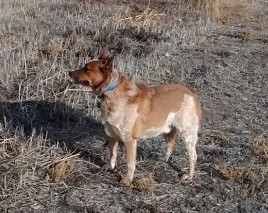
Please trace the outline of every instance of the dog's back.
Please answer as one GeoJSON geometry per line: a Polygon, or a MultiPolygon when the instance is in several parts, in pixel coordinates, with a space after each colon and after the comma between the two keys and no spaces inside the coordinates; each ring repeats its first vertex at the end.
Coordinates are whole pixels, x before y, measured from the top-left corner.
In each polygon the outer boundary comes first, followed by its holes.
{"type": "Polygon", "coordinates": [[[172,127],[178,127],[180,123],[187,122],[191,119],[195,119],[196,126],[197,124],[198,126],[201,119],[202,113],[199,101],[197,95],[183,85],[173,84],[169,85],[163,85],[149,88],[149,87],[143,85],[139,85],[139,88],[145,92],[150,94],[145,95],[143,99],[138,102],[138,111],[139,115],[134,126],[133,131],[135,134],[135,138],[146,138],[159,135],[159,134],[166,133],[170,132],[172,127]]]}

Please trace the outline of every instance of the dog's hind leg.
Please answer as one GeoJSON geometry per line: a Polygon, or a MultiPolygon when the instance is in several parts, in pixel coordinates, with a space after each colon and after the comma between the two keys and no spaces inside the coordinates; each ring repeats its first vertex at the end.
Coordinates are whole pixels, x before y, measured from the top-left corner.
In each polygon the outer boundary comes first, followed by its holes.
{"type": "Polygon", "coordinates": [[[189,161],[189,172],[182,177],[182,179],[187,179],[191,180],[193,178],[195,170],[196,160],[197,162],[196,145],[198,137],[198,130],[193,128],[190,128],[190,129],[182,131],[181,134],[183,138],[187,150],[189,161]]]}
{"type": "Polygon", "coordinates": [[[166,163],[168,161],[170,156],[174,150],[176,143],[176,128],[172,128],[172,130],[168,133],[164,134],[165,140],[166,138],[167,146],[167,150],[165,159],[166,163]]]}
{"type": "Polygon", "coordinates": [[[199,120],[196,110],[196,106],[193,97],[186,95],[184,98],[183,105],[182,103],[181,109],[178,113],[175,119],[175,123],[174,124],[179,131],[181,136],[184,141],[187,150],[189,161],[189,170],[188,174],[183,176],[182,179],[192,179],[194,175],[195,167],[197,159],[196,149],[197,139],[198,141],[199,120]]]}

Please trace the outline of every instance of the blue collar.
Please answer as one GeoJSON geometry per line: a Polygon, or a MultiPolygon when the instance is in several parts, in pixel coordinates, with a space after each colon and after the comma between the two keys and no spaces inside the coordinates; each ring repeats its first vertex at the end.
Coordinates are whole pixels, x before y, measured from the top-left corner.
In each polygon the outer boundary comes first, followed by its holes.
{"type": "Polygon", "coordinates": [[[119,84],[121,80],[119,73],[115,70],[111,73],[111,81],[108,86],[104,89],[103,94],[107,92],[111,92],[116,89],[116,88],[119,84]]]}
{"type": "Polygon", "coordinates": [[[120,80],[119,81],[120,77],[116,82],[113,82],[108,85],[105,89],[101,96],[97,96],[96,99],[96,106],[97,108],[101,108],[102,101],[104,97],[104,95],[103,97],[104,93],[108,92],[112,92],[119,84],[120,80]]]}
{"type": "Polygon", "coordinates": [[[117,82],[113,82],[109,84],[107,88],[105,88],[104,93],[106,92],[110,92],[114,90],[119,84],[118,80],[117,82]]]}

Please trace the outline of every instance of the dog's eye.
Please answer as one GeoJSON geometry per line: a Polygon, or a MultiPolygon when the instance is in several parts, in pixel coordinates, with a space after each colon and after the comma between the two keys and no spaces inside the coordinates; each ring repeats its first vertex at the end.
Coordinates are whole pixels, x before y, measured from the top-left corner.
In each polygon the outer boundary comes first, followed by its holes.
{"type": "Polygon", "coordinates": [[[82,81],[80,81],[81,84],[85,86],[89,86],[89,82],[86,80],[82,81]]]}
{"type": "Polygon", "coordinates": [[[84,70],[82,71],[86,72],[90,72],[91,70],[88,68],[86,67],[82,69],[84,70]]]}

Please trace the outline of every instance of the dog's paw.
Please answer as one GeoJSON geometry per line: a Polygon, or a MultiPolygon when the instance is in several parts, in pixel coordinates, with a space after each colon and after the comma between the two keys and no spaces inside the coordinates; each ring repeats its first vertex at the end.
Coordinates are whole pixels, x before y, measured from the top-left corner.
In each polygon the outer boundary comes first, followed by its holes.
{"type": "Polygon", "coordinates": [[[170,158],[171,154],[171,151],[169,149],[166,153],[165,158],[165,162],[168,162],[170,158]]]}
{"type": "Polygon", "coordinates": [[[183,181],[191,181],[193,178],[193,176],[188,174],[184,174],[181,179],[183,181]]]}
{"type": "Polygon", "coordinates": [[[120,183],[125,186],[127,187],[131,187],[132,185],[132,180],[128,177],[124,177],[121,181],[120,183]]]}
{"type": "Polygon", "coordinates": [[[164,161],[167,163],[169,161],[170,157],[170,155],[166,154],[164,158],[164,161]]]}
{"type": "Polygon", "coordinates": [[[110,167],[113,171],[115,169],[116,165],[116,160],[111,159],[110,163],[110,167]]]}

